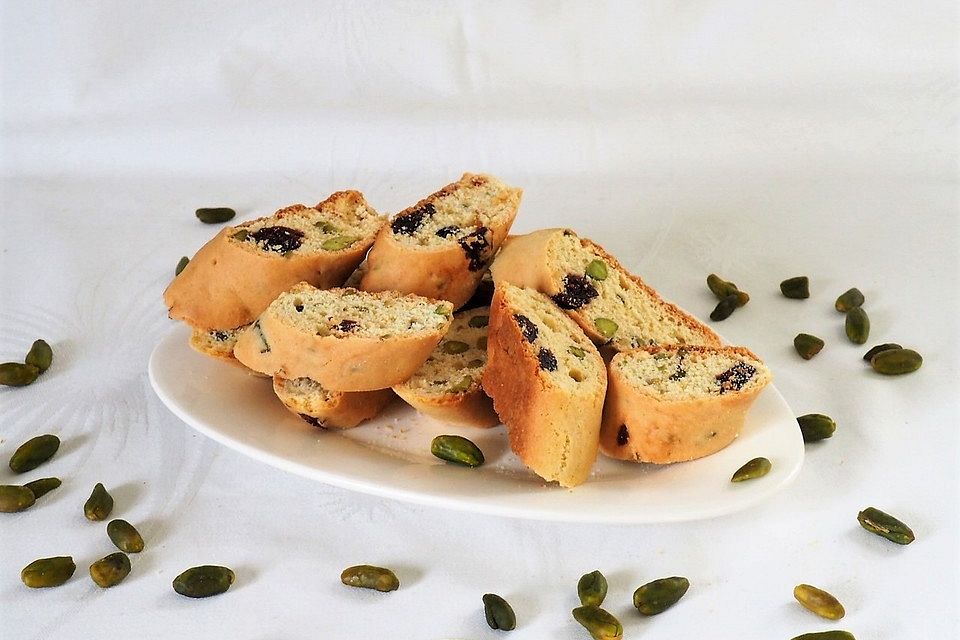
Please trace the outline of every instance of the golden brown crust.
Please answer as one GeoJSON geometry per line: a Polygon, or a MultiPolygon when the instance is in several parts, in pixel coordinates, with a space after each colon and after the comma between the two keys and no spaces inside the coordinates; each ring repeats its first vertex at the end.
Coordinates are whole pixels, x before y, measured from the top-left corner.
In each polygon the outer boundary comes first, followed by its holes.
{"type": "Polygon", "coordinates": [[[328,399],[323,402],[306,403],[296,396],[285,392],[283,388],[284,379],[274,375],[273,382],[274,392],[287,409],[312,425],[324,428],[341,430],[355,427],[363,422],[376,416],[396,397],[390,389],[361,392],[331,392],[328,399]]]}
{"type": "Polygon", "coordinates": [[[448,246],[412,248],[396,240],[388,225],[381,229],[369,254],[359,288],[371,292],[393,290],[451,301],[457,309],[470,298],[480,282],[483,271],[470,271],[465,253],[456,245],[448,246]]]}
{"type": "Polygon", "coordinates": [[[559,290],[554,281],[548,258],[550,244],[554,241],[555,234],[565,232],[564,228],[549,228],[537,230],[523,235],[511,235],[506,238],[490,269],[495,284],[501,281],[505,281],[520,287],[532,288],[549,296],[555,295],[559,290]]]}
{"type": "Polygon", "coordinates": [[[441,421],[462,425],[487,428],[500,424],[500,420],[494,411],[491,399],[478,387],[463,393],[437,395],[422,393],[403,385],[398,385],[393,391],[406,402],[419,411],[441,421]]]}
{"type": "MultiPolygon", "coordinates": [[[[675,304],[663,299],[658,292],[648,285],[639,277],[630,272],[614,257],[593,241],[582,237],[581,242],[590,247],[611,264],[615,269],[624,273],[637,285],[649,295],[665,305],[674,317],[693,332],[701,336],[704,346],[722,346],[722,340],[712,329],[675,304]]],[[[572,311],[569,313],[585,331],[590,338],[596,342],[605,340],[605,338],[596,332],[595,328],[584,312],[572,311]]]]}
{"type": "MultiPolygon", "coordinates": [[[[283,321],[269,309],[238,338],[234,351],[236,358],[247,367],[270,376],[276,375],[290,379],[302,377],[311,378],[330,391],[368,391],[387,388],[405,381],[419,368],[450,326],[450,315],[437,331],[415,335],[398,335],[387,339],[360,336],[308,335],[283,321]]],[[[440,301],[430,301],[439,305],[440,301]]]]}
{"type": "MultiPolygon", "coordinates": [[[[230,329],[251,323],[277,295],[296,283],[304,281],[322,289],[339,286],[361,262],[374,238],[364,238],[345,250],[310,254],[293,253],[286,255],[261,251],[230,239],[239,227],[226,227],[202,247],[164,292],[164,300],[171,318],[183,321],[197,329],[230,329]]],[[[358,191],[336,192],[314,208],[343,199],[350,203],[363,203],[372,212],[358,191]]],[[[304,205],[292,205],[273,214],[280,219],[307,209],[304,205]]]]}
{"type": "MultiPolygon", "coordinates": [[[[464,305],[471,297],[479,284],[486,269],[470,270],[470,261],[460,246],[456,244],[433,246],[412,246],[397,239],[389,225],[385,225],[379,232],[367,258],[359,288],[368,291],[383,291],[392,290],[451,301],[456,309],[464,305]]],[[[509,219],[498,225],[489,226],[490,257],[494,256],[509,231],[517,212],[522,194],[522,189],[511,188],[505,192],[504,197],[512,209],[509,219]]],[[[460,181],[451,184],[398,214],[400,216],[420,208],[447,193],[460,187],[471,180],[484,177],[465,173],[460,181]]]]}
{"type": "MultiPolygon", "coordinates": [[[[668,400],[643,392],[627,381],[616,365],[619,358],[629,355],[629,351],[616,355],[609,365],[607,394],[603,415],[600,443],[601,450],[606,456],[624,460],[662,464],[692,460],[716,453],[734,441],[741,431],[748,411],[769,380],[769,375],[763,384],[746,391],[692,399],[668,400]]],[[[736,353],[750,359],[759,360],[751,351],[741,347],[728,347],[721,350],[730,353],[736,353]]],[[[685,350],[707,352],[713,350],[709,347],[687,346],[685,350]]],[[[636,351],[658,352],[665,349],[661,347],[650,347],[636,351]]]]}
{"type": "MultiPolygon", "coordinates": [[[[552,243],[568,229],[554,228],[538,230],[525,235],[508,237],[491,267],[491,272],[495,282],[506,281],[517,286],[533,288],[549,296],[560,294],[560,284],[554,276],[549,257],[552,243]]],[[[715,332],[691,315],[672,303],[665,300],[639,277],[631,273],[613,256],[589,239],[579,238],[582,244],[601,255],[615,269],[625,274],[634,283],[657,301],[661,302],[680,323],[702,337],[703,344],[710,346],[720,346],[722,342],[715,332]]],[[[593,322],[587,315],[586,306],[579,310],[565,310],[594,342],[603,345],[609,340],[597,332],[593,322]]]]}
{"type": "MultiPolygon", "coordinates": [[[[496,289],[491,307],[488,341],[488,359],[482,377],[483,389],[493,400],[496,413],[507,427],[511,448],[528,467],[544,479],[557,482],[563,487],[572,487],[584,482],[588,477],[597,454],[603,398],[603,389],[593,397],[575,397],[544,380],[537,360],[512,317],[514,313],[505,300],[501,289],[496,289]]],[[[606,374],[596,350],[587,353],[587,357],[596,358],[602,375],[606,374]]]]}

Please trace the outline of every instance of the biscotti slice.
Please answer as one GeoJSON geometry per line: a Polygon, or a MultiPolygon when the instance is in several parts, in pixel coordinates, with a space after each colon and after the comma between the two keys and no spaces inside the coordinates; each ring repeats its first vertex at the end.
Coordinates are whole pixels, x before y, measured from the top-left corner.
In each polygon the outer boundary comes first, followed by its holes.
{"type": "Polygon", "coordinates": [[[389,389],[361,392],[345,392],[329,391],[315,381],[308,378],[285,379],[274,375],[273,382],[274,392],[287,409],[314,426],[331,429],[347,429],[355,427],[365,421],[378,415],[394,396],[393,392],[389,389]]]}
{"type": "Polygon", "coordinates": [[[747,412],[762,390],[773,379],[770,371],[753,353],[742,347],[691,347],[649,347],[616,354],[609,363],[609,383],[601,435],[601,449],[606,456],[640,462],[667,463],[691,460],[715,453],[730,444],[741,431],[747,412]]]}
{"type": "Polygon", "coordinates": [[[448,302],[394,292],[369,293],[347,288],[321,290],[300,282],[277,297],[251,326],[238,337],[234,352],[239,361],[253,370],[290,379],[308,377],[330,391],[367,391],[391,387],[409,378],[423,363],[448,329],[451,321],[452,305],[448,302]]]}
{"type": "Polygon", "coordinates": [[[417,372],[409,380],[392,388],[400,397],[419,411],[445,422],[478,427],[490,427],[500,424],[490,399],[481,389],[480,381],[487,358],[487,330],[489,319],[490,307],[483,307],[456,314],[448,332],[417,372]]]}
{"type": "Polygon", "coordinates": [[[597,455],[602,410],[606,385],[606,372],[603,360],[596,348],[575,323],[545,296],[531,289],[521,289],[504,282],[497,285],[491,309],[488,342],[488,360],[482,378],[483,389],[493,398],[495,410],[507,428],[512,449],[527,466],[544,479],[557,482],[564,487],[572,487],[586,481],[597,455]]]}
{"type": "Polygon", "coordinates": [[[250,324],[276,296],[296,283],[304,281],[320,288],[339,287],[360,263],[386,219],[369,206],[361,193],[354,191],[337,192],[312,208],[301,204],[287,207],[270,216],[223,229],[199,251],[168,287],[163,296],[171,317],[203,330],[230,329],[250,324]]]}
{"type": "Polygon", "coordinates": [[[595,343],[608,346],[615,351],[623,351],[643,346],[672,344],[687,345],[720,346],[721,340],[711,329],[673,304],[663,300],[657,292],[636,276],[629,273],[616,259],[590,240],[580,238],[571,230],[558,228],[541,230],[525,235],[508,238],[491,268],[495,283],[506,282],[536,289],[546,294],[572,317],[595,343]]]}
{"type": "Polygon", "coordinates": [[[493,176],[466,173],[458,182],[449,185],[396,215],[390,223],[382,228],[368,256],[359,288],[369,291],[396,290],[451,301],[457,309],[470,299],[490,261],[507,235],[517,213],[522,193],[521,189],[508,186],[493,176]]]}
{"type": "Polygon", "coordinates": [[[202,354],[228,362],[237,366],[244,367],[234,358],[233,349],[239,336],[247,327],[243,326],[235,329],[211,330],[193,329],[189,342],[190,346],[196,351],[202,354]]]}

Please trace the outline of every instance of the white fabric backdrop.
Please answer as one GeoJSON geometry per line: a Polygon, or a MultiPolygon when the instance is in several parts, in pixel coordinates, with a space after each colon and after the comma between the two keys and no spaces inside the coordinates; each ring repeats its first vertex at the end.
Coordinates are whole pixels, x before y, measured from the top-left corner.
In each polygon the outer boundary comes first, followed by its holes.
{"type": "MultiPolygon", "coordinates": [[[[600,567],[610,579],[609,608],[624,621],[627,637],[788,638],[805,631],[847,627],[860,638],[947,638],[959,635],[958,403],[957,10],[953,3],[705,2],[682,3],[376,3],[7,2],[0,4],[2,208],[0,212],[0,360],[18,359],[36,336],[54,346],[55,366],[30,388],[0,390],[0,458],[36,432],[58,432],[65,444],[55,460],[32,475],[60,475],[65,484],[29,511],[0,518],[0,638],[493,638],[482,619],[480,595],[494,590],[512,601],[520,622],[515,638],[584,638],[570,615],[580,574],[600,567]],[[516,231],[566,224],[601,242],[676,302],[704,316],[714,303],[702,280],[712,270],[736,280],[754,300],[718,328],[732,341],[748,345],[767,359],[795,412],[828,412],[841,425],[834,439],[811,447],[799,479],[773,501],[738,515],[695,523],[626,527],[544,524],[445,512],[358,495],[270,469],[200,437],[166,411],[150,390],[145,371],[149,351],[170,328],[159,297],[179,256],[196,250],[213,232],[192,218],[197,205],[231,203],[245,219],[347,187],[359,188],[381,211],[394,212],[467,170],[491,171],[527,190],[516,231]],[[86,566],[111,550],[100,527],[84,521],[79,507],[98,480],[113,488],[119,516],[139,524],[148,543],[124,585],[102,592],[85,577],[86,566]],[[831,301],[852,284],[864,290],[874,327],[870,343],[896,340],[916,347],[927,358],[921,372],[901,379],[879,379],[862,370],[860,349],[846,343],[831,301]],[[237,570],[237,584],[223,597],[191,602],[171,592],[170,581],[183,567],[220,562],[237,570]],[[686,575],[694,585],[680,606],[652,620],[631,613],[630,594],[642,582],[666,575],[686,575]],[[73,554],[78,574],[59,590],[29,591],[17,580],[18,570],[35,557],[73,554]],[[361,561],[396,567],[404,587],[386,596],[347,590],[336,579],[341,568],[361,561]],[[901,549],[859,530],[855,513],[870,504],[900,515],[915,528],[918,542],[901,549]],[[793,603],[791,590],[799,581],[820,585],[839,596],[849,612],[840,624],[822,622],[793,603]],[[811,276],[814,298],[800,305],[779,296],[778,281],[802,273],[811,276]],[[800,362],[789,343],[799,330],[822,335],[829,345],[815,360],[800,362]]],[[[0,484],[21,481],[3,468],[0,484]]]]}

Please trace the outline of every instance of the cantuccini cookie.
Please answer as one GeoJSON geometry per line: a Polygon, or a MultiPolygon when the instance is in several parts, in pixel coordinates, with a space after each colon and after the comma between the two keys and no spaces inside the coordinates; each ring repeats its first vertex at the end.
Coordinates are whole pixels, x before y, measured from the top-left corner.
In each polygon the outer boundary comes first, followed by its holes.
{"type": "Polygon", "coordinates": [[[291,379],[303,377],[313,379],[324,388],[333,391],[367,391],[387,388],[405,381],[420,367],[449,328],[453,309],[451,303],[397,292],[370,293],[347,288],[321,290],[301,282],[278,296],[238,339],[234,351],[236,358],[247,367],[264,374],[291,379]]]}
{"type": "Polygon", "coordinates": [[[390,389],[360,392],[340,392],[327,390],[315,381],[308,378],[285,379],[274,375],[273,382],[274,392],[287,409],[314,426],[330,429],[347,429],[355,427],[365,421],[378,415],[395,396],[390,389]]]}
{"type": "Polygon", "coordinates": [[[748,410],[772,377],[768,368],[750,351],[741,347],[687,347],[671,346],[645,348],[619,353],[609,363],[608,388],[601,433],[601,450],[606,456],[640,462],[667,463],[691,460],[715,453],[730,444],[740,433],[748,410]]]}
{"type": "Polygon", "coordinates": [[[460,179],[398,214],[380,231],[364,265],[359,288],[368,291],[383,291],[392,290],[451,301],[456,309],[463,306],[473,294],[494,255],[507,235],[517,213],[522,193],[520,189],[508,186],[493,176],[467,173],[460,179]]]}
{"type": "Polygon", "coordinates": [[[507,428],[512,449],[526,465],[542,478],[570,488],[582,483],[587,479],[597,455],[602,410],[606,386],[606,370],[599,352],[578,326],[547,297],[532,289],[523,289],[502,281],[496,287],[491,308],[488,338],[488,358],[482,379],[484,391],[493,398],[495,410],[507,428]]]}
{"type": "Polygon", "coordinates": [[[164,300],[171,318],[184,321],[196,330],[233,330],[249,324],[282,292],[301,280],[321,289],[341,285],[360,263],[386,219],[378,214],[356,190],[335,193],[312,208],[301,204],[287,207],[268,217],[225,228],[199,250],[164,292],[164,300]]]}
{"type": "Polygon", "coordinates": [[[590,240],[578,237],[571,229],[542,229],[526,235],[509,237],[491,267],[495,284],[506,282],[535,289],[547,295],[573,318],[596,344],[605,345],[617,352],[644,346],[673,344],[719,346],[722,342],[711,329],[675,305],[663,300],[656,291],[636,276],[629,273],[616,259],[590,240]]]}

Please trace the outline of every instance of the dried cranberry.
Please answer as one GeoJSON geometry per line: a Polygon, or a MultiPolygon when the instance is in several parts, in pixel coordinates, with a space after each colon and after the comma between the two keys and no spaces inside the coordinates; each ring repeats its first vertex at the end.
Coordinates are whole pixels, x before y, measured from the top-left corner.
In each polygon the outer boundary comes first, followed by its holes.
{"type": "Polygon", "coordinates": [[[461,229],[455,225],[450,225],[441,228],[436,231],[436,235],[442,238],[446,238],[457,233],[461,229]]]}
{"type": "Polygon", "coordinates": [[[560,308],[571,310],[578,309],[599,295],[597,290],[589,281],[586,276],[574,274],[569,274],[564,276],[563,281],[563,291],[551,297],[560,308]]]}
{"type": "Polygon", "coordinates": [[[616,440],[618,446],[625,446],[629,441],[629,432],[625,424],[620,426],[618,431],[616,440]]]}
{"type": "Polygon", "coordinates": [[[756,372],[756,368],[742,361],[715,377],[720,386],[720,394],[730,391],[739,391],[753,376],[756,372]]]}
{"type": "Polygon", "coordinates": [[[538,359],[540,368],[547,371],[556,371],[558,366],[556,357],[552,351],[546,348],[541,348],[538,353],[538,359]]]}
{"type": "Polygon", "coordinates": [[[684,358],[686,354],[686,350],[680,349],[678,352],[678,360],[675,372],[669,376],[669,380],[673,381],[677,381],[687,376],[687,372],[684,366],[684,358]]]}
{"type": "Polygon", "coordinates": [[[431,203],[427,203],[422,206],[412,211],[394,219],[391,224],[391,228],[394,234],[411,235],[417,231],[424,223],[424,218],[433,216],[436,212],[434,207],[431,203]]]}
{"type": "Polygon", "coordinates": [[[524,337],[529,343],[533,343],[538,338],[538,329],[537,325],[524,315],[520,314],[515,314],[514,317],[524,337]]]}
{"type": "Polygon", "coordinates": [[[344,319],[334,327],[338,330],[342,332],[353,332],[359,328],[359,322],[349,319],[344,319]]]}
{"type": "Polygon", "coordinates": [[[469,271],[477,271],[484,267],[486,262],[491,244],[488,237],[489,229],[482,226],[476,230],[459,239],[458,242],[469,260],[469,271]]]}
{"type": "Polygon", "coordinates": [[[302,413],[298,415],[305,421],[313,426],[321,428],[325,428],[324,422],[315,417],[302,413]]]}
{"type": "Polygon", "coordinates": [[[263,227],[249,236],[264,250],[282,253],[293,251],[300,247],[303,241],[304,233],[298,230],[282,226],[273,226],[271,227],[263,227]]]}

